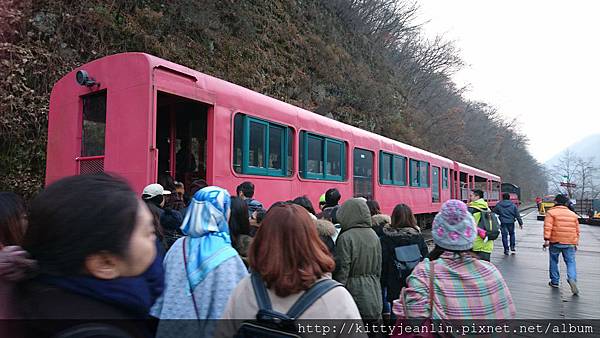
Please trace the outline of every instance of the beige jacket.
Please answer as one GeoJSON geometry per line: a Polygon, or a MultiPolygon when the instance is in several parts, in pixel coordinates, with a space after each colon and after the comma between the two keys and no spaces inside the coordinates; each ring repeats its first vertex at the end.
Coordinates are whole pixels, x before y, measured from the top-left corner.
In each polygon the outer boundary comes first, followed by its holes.
{"type": "MultiPolygon", "coordinates": [[[[225,310],[221,319],[235,319],[233,320],[219,321],[216,337],[232,337],[237,331],[243,320],[256,319],[256,315],[258,311],[258,307],[251,280],[250,275],[241,280],[231,295],[225,310]]],[[[361,316],[351,295],[344,287],[336,287],[329,291],[314,303],[299,317],[300,323],[304,320],[308,320],[319,319],[318,323],[323,324],[323,320],[338,319],[344,320],[348,322],[361,322],[361,316]]],[[[283,313],[286,313],[305,291],[283,298],[278,296],[271,290],[267,291],[272,304],[273,310],[283,313]]],[[[348,332],[343,333],[339,332],[334,335],[327,335],[333,337],[348,337],[348,332]]],[[[351,337],[366,337],[366,335],[360,334],[358,335],[352,334],[351,337]]],[[[330,278],[330,275],[322,278],[330,278]]],[[[312,335],[302,335],[303,337],[312,335]]]]}

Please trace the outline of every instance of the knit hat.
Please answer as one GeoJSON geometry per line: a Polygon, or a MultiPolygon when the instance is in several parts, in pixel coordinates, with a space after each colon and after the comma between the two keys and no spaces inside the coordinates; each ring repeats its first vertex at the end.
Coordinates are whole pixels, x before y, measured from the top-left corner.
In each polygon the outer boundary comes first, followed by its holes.
{"type": "Polygon", "coordinates": [[[432,226],[432,234],[435,244],[447,250],[462,251],[471,249],[477,233],[474,219],[468,210],[467,206],[462,201],[456,200],[449,200],[443,204],[440,211],[435,217],[432,226]]]}

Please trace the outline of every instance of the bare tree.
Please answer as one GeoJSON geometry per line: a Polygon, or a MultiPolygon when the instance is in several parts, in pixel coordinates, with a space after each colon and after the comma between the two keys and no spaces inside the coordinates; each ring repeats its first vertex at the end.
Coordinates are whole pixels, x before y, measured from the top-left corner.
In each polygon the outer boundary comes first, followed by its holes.
{"type": "Polygon", "coordinates": [[[578,163],[581,159],[573,152],[569,148],[559,157],[559,162],[552,166],[549,172],[550,174],[550,182],[556,193],[565,190],[561,187],[561,183],[567,183],[566,191],[570,199],[573,197],[573,191],[571,187],[572,184],[578,185],[576,181],[578,172],[578,163]]]}
{"type": "Polygon", "coordinates": [[[380,44],[385,47],[392,47],[397,46],[419,29],[420,25],[414,23],[419,7],[415,1],[379,0],[333,0],[328,3],[344,21],[350,24],[353,29],[361,32],[380,44]]]}
{"type": "Polygon", "coordinates": [[[595,195],[599,193],[594,191],[595,188],[594,181],[597,170],[594,166],[594,158],[588,158],[586,159],[582,158],[577,158],[575,163],[576,179],[578,185],[577,190],[581,199],[590,198],[595,195]]]}

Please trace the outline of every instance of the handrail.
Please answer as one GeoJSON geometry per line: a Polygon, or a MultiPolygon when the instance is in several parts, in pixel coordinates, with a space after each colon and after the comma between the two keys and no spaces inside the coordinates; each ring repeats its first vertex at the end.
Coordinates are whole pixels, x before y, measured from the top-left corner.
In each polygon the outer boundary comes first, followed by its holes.
{"type": "Polygon", "coordinates": [[[105,158],[105,155],[101,155],[97,156],[86,156],[76,157],[75,160],[78,161],[89,161],[94,160],[101,159],[105,158]]]}

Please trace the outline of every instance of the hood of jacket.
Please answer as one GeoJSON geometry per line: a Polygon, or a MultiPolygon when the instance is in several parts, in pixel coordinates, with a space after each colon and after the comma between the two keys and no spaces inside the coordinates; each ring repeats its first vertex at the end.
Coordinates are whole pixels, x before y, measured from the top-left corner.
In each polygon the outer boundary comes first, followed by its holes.
{"type": "Polygon", "coordinates": [[[331,237],[332,236],[336,233],[336,229],[333,223],[327,220],[323,219],[318,219],[316,220],[315,221],[317,230],[319,235],[322,236],[327,236],[331,237]]]}
{"type": "Polygon", "coordinates": [[[337,218],[341,226],[342,231],[347,230],[351,228],[362,227],[371,227],[371,217],[370,212],[365,200],[361,198],[353,198],[348,200],[341,206],[337,212],[337,218]]]}
{"type": "Polygon", "coordinates": [[[484,210],[488,209],[488,203],[483,199],[479,199],[472,202],[470,202],[468,206],[471,207],[484,210]]]}
{"type": "Polygon", "coordinates": [[[420,231],[416,229],[411,227],[393,228],[392,227],[388,225],[383,228],[383,234],[388,237],[397,238],[395,237],[400,237],[408,239],[408,238],[417,237],[421,235],[420,231]]]}
{"type": "Polygon", "coordinates": [[[375,225],[381,226],[385,226],[389,224],[391,224],[391,218],[389,215],[381,214],[376,214],[371,217],[372,221],[372,226],[377,226],[375,225]]]}

